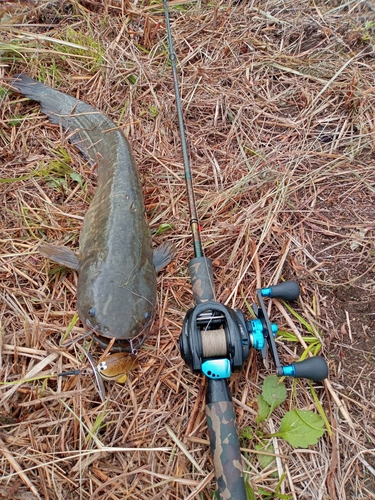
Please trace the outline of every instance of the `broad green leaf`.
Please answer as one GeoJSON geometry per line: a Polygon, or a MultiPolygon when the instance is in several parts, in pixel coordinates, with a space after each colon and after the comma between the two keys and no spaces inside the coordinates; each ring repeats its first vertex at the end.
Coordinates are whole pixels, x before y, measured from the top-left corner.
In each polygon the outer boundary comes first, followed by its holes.
{"type": "Polygon", "coordinates": [[[297,448],[306,448],[310,445],[316,444],[318,440],[324,433],[324,421],[319,415],[309,410],[293,410],[286,413],[281,422],[280,431],[274,435],[284,439],[290,443],[293,446],[297,448]]]}
{"type": "Polygon", "coordinates": [[[262,395],[264,399],[270,406],[270,413],[278,406],[285,401],[287,396],[286,389],[284,385],[276,375],[267,376],[263,384],[262,395]]]}
{"type": "MultiPolygon", "coordinates": [[[[271,455],[259,454],[258,455],[258,461],[260,466],[262,470],[266,468],[272,463],[275,461],[275,457],[271,455]]],[[[266,444],[268,443],[265,443],[261,444],[256,444],[255,449],[259,451],[264,451],[268,452],[273,453],[275,452],[272,443],[266,444]]],[[[270,477],[275,477],[272,473],[270,477]]],[[[276,472],[276,476],[277,478],[277,474],[276,472]]]]}
{"type": "Polygon", "coordinates": [[[82,185],[82,178],[81,174],[80,174],[76,172],[72,172],[71,174],[70,172],[70,177],[73,181],[77,182],[81,187],[82,185]]]}
{"type": "Polygon", "coordinates": [[[50,187],[59,189],[60,188],[66,188],[67,186],[67,182],[65,178],[55,178],[48,181],[47,182],[47,183],[50,187]]]}
{"type": "Polygon", "coordinates": [[[267,403],[262,395],[256,395],[255,399],[258,405],[258,414],[256,418],[256,423],[258,424],[266,420],[270,413],[270,405],[267,403]]]}

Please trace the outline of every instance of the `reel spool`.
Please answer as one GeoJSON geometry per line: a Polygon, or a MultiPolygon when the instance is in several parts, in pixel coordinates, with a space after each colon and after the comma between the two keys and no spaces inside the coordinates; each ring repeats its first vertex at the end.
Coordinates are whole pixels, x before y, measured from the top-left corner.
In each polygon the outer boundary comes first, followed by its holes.
{"type": "Polygon", "coordinates": [[[202,372],[208,377],[214,379],[229,378],[232,372],[240,370],[248,356],[250,344],[244,317],[241,311],[234,310],[222,304],[211,301],[196,306],[188,311],[185,317],[179,343],[181,355],[188,366],[196,373],[202,372]]]}

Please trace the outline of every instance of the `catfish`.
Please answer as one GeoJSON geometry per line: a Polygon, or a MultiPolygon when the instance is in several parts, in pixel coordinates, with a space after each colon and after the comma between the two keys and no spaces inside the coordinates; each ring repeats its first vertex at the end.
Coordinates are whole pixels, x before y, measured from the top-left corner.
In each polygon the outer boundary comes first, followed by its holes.
{"type": "Polygon", "coordinates": [[[40,253],[58,264],[74,269],[78,272],[77,298],[78,312],[82,323],[89,328],[94,338],[104,347],[114,338],[114,351],[129,350],[135,351],[145,339],[155,315],[157,300],[157,273],[171,261],[175,252],[171,244],[165,243],[153,251],[150,231],[146,220],[143,195],[137,167],[128,141],[121,129],[97,109],[71,96],[51,88],[25,75],[17,75],[11,84],[23,95],[40,103],[41,109],[53,124],[58,124],[64,129],[70,140],[91,162],[97,164],[98,174],[97,190],[84,218],[79,240],[79,256],[69,248],[45,244],[40,247],[40,253]]]}

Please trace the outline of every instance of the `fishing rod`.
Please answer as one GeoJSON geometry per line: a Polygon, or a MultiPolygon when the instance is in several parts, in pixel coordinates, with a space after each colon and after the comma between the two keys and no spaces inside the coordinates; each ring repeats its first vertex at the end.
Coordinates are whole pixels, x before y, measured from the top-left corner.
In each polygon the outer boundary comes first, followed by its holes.
{"type": "Polygon", "coordinates": [[[181,356],[194,373],[202,373],[207,377],[206,411],[207,424],[217,486],[218,500],[243,500],[247,499],[234,405],[230,394],[227,382],[233,372],[241,370],[248,356],[251,347],[260,351],[265,362],[269,350],[274,362],[277,375],[321,381],[328,377],[328,368],[324,358],[317,356],[286,366],[281,366],[274,338],[278,329],[276,325],[270,322],[263,298],[277,298],[285,300],[296,300],[300,293],[299,284],[293,281],[288,281],[266,288],[256,290],[257,302],[252,305],[256,318],[248,320],[239,309],[233,309],[215,301],[213,274],[211,260],[204,256],[200,235],[200,227],[197,212],[186,138],[181,99],[179,89],[176,57],[171,30],[168,5],[167,0],[163,0],[167,32],[182,150],[194,251],[194,258],[189,262],[188,267],[191,280],[195,305],[186,313],[179,342],[181,356]]]}

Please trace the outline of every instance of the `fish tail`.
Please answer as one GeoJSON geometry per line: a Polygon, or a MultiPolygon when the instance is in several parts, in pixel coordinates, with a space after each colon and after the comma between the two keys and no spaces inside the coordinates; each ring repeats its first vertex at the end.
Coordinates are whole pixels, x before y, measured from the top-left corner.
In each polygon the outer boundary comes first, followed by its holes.
{"type": "Polygon", "coordinates": [[[52,123],[61,125],[70,135],[69,138],[84,155],[94,163],[97,161],[97,153],[100,152],[103,156],[106,151],[101,151],[102,145],[98,144],[103,137],[103,130],[116,127],[110,120],[93,107],[71,96],[51,88],[32,78],[22,74],[16,76],[12,82],[12,86],[25,96],[40,103],[42,112],[46,114],[52,123]]]}
{"type": "Polygon", "coordinates": [[[51,122],[55,124],[62,123],[63,127],[66,128],[68,122],[63,117],[70,115],[72,112],[81,102],[71,96],[51,88],[32,78],[22,74],[15,76],[15,80],[12,81],[12,86],[16,88],[21,93],[27,97],[40,103],[42,112],[48,116],[51,122]]]}

